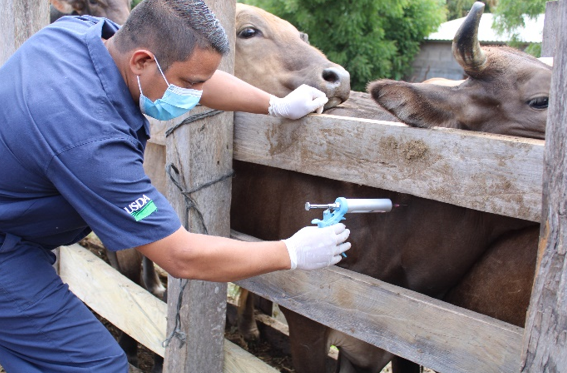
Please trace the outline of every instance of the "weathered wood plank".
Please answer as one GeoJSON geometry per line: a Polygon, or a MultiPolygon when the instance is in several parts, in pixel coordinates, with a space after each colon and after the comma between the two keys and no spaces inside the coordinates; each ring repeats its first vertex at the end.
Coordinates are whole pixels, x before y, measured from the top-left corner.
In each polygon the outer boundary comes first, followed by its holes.
{"type": "Polygon", "coordinates": [[[291,309],[317,321],[440,372],[452,373],[477,371],[488,372],[518,372],[522,333],[521,329],[444,303],[340,268],[331,268],[312,272],[296,271],[292,273],[281,272],[241,281],[238,284],[287,308],[291,309]]]}
{"type": "MultiPolygon", "coordinates": [[[[522,353],[522,372],[567,372],[567,218],[565,214],[565,202],[567,198],[567,111],[565,104],[567,97],[567,40],[563,37],[559,37],[554,63],[547,128],[544,175],[543,182],[543,207],[537,272],[528,313],[522,353]]],[[[558,30],[564,30],[567,26],[567,1],[560,0],[557,15],[558,30]]]]}
{"type": "MultiPolygon", "coordinates": [[[[172,203],[188,231],[228,237],[230,229],[229,216],[231,189],[230,175],[232,168],[232,153],[233,113],[226,112],[218,115],[177,127],[166,140],[166,165],[175,166],[179,173],[172,176],[177,179],[177,184],[168,179],[168,200],[172,203]],[[200,187],[209,183],[213,184],[205,188],[200,187]]],[[[226,299],[227,287],[226,283],[180,280],[169,275],[168,284],[168,337],[178,330],[185,338],[172,338],[166,349],[164,371],[173,373],[216,372],[223,371],[223,346],[226,311],[226,299]]],[[[234,72],[235,20],[236,0],[225,0],[221,1],[205,0],[227,32],[230,41],[232,53],[223,58],[220,68],[230,73],[234,72]]],[[[199,114],[209,109],[200,107],[191,111],[191,115],[199,114]]]]}
{"type": "Polygon", "coordinates": [[[244,113],[235,113],[234,158],[243,161],[255,163],[401,192],[478,210],[539,222],[541,205],[541,187],[544,141],[449,129],[416,129],[399,123],[325,115],[311,115],[297,121],[293,121],[244,113]]]}
{"type": "Polygon", "coordinates": [[[267,365],[251,354],[231,342],[227,340],[224,340],[224,349],[225,353],[224,362],[224,372],[257,373],[276,373],[279,371],[267,365]]]}
{"type": "MultiPolygon", "coordinates": [[[[437,371],[449,373],[470,372],[517,372],[519,368],[522,329],[477,313],[451,305],[409,290],[394,286],[367,276],[336,267],[315,271],[285,271],[268,274],[237,282],[238,285],[312,319],[437,371]]],[[[233,234],[241,239],[247,239],[246,235],[233,234]]]]}
{"type": "Polygon", "coordinates": [[[562,33],[558,32],[559,28],[558,29],[559,17],[556,16],[559,15],[559,1],[550,1],[546,3],[545,22],[543,32],[542,48],[541,55],[543,57],[554,57],[556,52],[558,39],[557,35],[562,35],[562,33]]]}
{"type": "MultiPolygon", "coordinates": [[[[344,117],[358,118],[396,122],[400,122],[397,118],[385,110],[379,107],[369,94],[365,92],[351,91],[348,100],[336,107],[326,110],[325,114],[334,115],[344,117]]],[[[166,131],[176,123],[172,123],[155,121],[151,123],[151,139],[147,142],[157,145],[161,145],[165,146],[166,131]]]]}
{"type": "Polygon", "coordinates": [[[4,64],[8,59],[19,47],[19,46],[31,36],[49,23],[49,0],[32,1],[26,0],[0,0],[0,27],[2,31],[2,35],[0,38],[0,66],[4,64]]]}
{"type": "Polygon", "coordinates": [[[69,286],[72,292],[97,313],[160,356],[164,356],[164,349],[161,343],[165,340],[166,318],[166,304],[148,292],[143,288],[131,281],[86,249],[78,245],[60,248],[60,276],[69,286]]]}
{"type": "MultiPolygon", "coordinates": [[[[304,165],[309,162],[301,156],[308,155],[313,144],[309,142],[321,138],[320,144],[331,140],[329,126],[325,123],[343,123],[351,129],[353,136],[343,127],[342,132],[333,134],[336,164],[324,164],[320,159],[303,172],[331,178],[338,176],[339,179],[408,193],[481,210],[537,221],[540,214],[541,172],[543,160],[543,141],[522,139],[464,131],[441,129],[428,130],[411,128],[399,123],[386,122],[356,118],[328,116],[311,116],[296,122],[295,128],[301,125],[314,126],[315,122],[323,124],[319,127],[303,129],[306,133],[289,153],[272,155],[268,153],[268,143],[254,143],[265,132],[276,138],[289,138],[290,134],[286,132],[278,135],[276,129],[279,120],[262,116],[241,113],[237,113],[235,125],[235,158],[288,169],[299,170],[299,166],[286,157],[298,157],[304,165]],[[433,151],[428,158],[436,157],[433,165],[426,165],[426,169],[420,169],[424,162],[417,157],[422,144],[428,147],[432,144],[433,151]],[[377,149],[370,141],[385,143],[395,149],[377,149]],[[363,151],[370,149],[360,163],[354,157],[363,151]],[[247,139],[249,132],[261,132],[247,139]],[[465,147],[459,146],[462,137],[465,147]],[[399,181],[403,183],[402,188],[398,188],[399,181]],[[427,175],[432,175],[432,180],[427,179],[427,175]],[[304,137],[313,136],[311,140],[304,137]]],[[[372,118],[371,111],[364,99],[355,97],[348,110],[372,118]]],[[[158,149],[164,141],[165,124],[152,124],[153,147],[158,149]]],[[[161,152],[154,149],[148,156],[156,158],[161,152]]],[[[150,167],[159,168],[160,159],[156,159],[150,167]]],[[[152,179],[160,186],[162,178],[157,176],[152,179]]]]}
{"type": "MultiPolygon", "coordinates": [[[[166,304],[145,290],[122,275],[86,249],[78,245],[73,245],[68,247],[61,247],[61,277],[75,294],[93,310],[151,350],[163,357],[165,351],[162,345],[166,335],[166,304]]],[[[273,373],[277,371],[249,353],[225,339],[224,344],[224,373],[273,373]]]]}

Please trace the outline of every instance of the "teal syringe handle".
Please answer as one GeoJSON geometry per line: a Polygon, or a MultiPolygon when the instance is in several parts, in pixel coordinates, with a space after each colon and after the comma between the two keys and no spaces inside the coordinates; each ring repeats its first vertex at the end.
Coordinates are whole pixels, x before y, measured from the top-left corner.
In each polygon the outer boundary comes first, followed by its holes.
{"type": "Polygon", "coordinates": [[[345,197],[339,197],[335,200],[335,204],[339,206],[339,208],[333,210],[327,209],[323,212],[323,220],[317,219],[313,219],[311,223],[318,225],[319,228],[330,226],[338,223],[345,219],[344,216],[348,211],[348,205],[345,197]]]}
{"type": "MultiPolygon", "coordinates": [[[[311,224],[315,224],[320,228],[322,228],[336,224],[346,219],[344,216],[348,210],[348,205],[346,199],[343,197],[338,197],[334,202],[340,207],[334,210],[326,209],[323,213],[323,219],[313,219],[311,224]]],[[[345,253],[340,254],[344,257],[346,257],[345,253]]]]}
{"type": "MultiPolygon", "coordinates": [[[[321,228],[333,225],[345,220],[344,215],[347,213],[379,213],[390,212],[392,208],[399,205],[393,205],[391,199],[347,199],[343,197],[338,197],[333,204],[312,204],[308,202],[305,205],[306,210],[310,210],[312,208],[324,208],[323,219],[315,219],[311,222],[321,228]]],[[[341,254],[346,257],[345,253],[341,254]]]]}

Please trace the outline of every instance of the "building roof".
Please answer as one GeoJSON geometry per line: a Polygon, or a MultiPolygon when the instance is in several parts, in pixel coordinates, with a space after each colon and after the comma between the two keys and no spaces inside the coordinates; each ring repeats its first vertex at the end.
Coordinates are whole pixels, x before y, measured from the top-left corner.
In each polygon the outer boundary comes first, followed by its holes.
{"type": "MultiPolygon", "coordinates": [[[[540,14],[534,19],[524,16],[525,27],[517,30],[519,41],[523,41],[529,43],[541,43],[543,38],[544,14],[540,14]]],[[[498,34],[496,30],[492,28],[494,18],[492,13],[484,13],[480,20],[478,38],[481,43],[491,43],[489,42],[504,43],[511,40],[511,34],[498,34]]],[[[458,29],[466,18],[464,17],[449,21],[441,24],[437,31],[426,37],[427,40],[452,41],[458,29]]]]}

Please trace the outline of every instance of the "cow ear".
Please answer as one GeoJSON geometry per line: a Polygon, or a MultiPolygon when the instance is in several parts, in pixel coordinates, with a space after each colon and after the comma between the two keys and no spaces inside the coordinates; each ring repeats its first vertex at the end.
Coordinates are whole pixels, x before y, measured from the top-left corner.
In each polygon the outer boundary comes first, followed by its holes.
{"type": "Polygon", "coordinates": [[[310,44],[309,41],[309,37],[307,33],[301,32],[300,33],[300,39],[305,42],[305,43],[310,44]]]}
{"type": "Polygon", "coordinates": [[[406,82],[384,79],[371,82],[367,89],[376,103],[398,118],[402,122],[415,127],[428,128],[438,126],[455,128],[457,125],[454,112],[450,110],[444,110],[451,107],[450,102],[454,94],[449,91],[450,87],[437,86],[432,84],[411,84],[406,82]]]}
{"type": "Polygon", "coordinates": [[[50,0],[52,6],[55,8],[60,12],[65,14],[69,14],[73,12],[73,8],[71,4],[71,1],[63,0],[50,0]]]}

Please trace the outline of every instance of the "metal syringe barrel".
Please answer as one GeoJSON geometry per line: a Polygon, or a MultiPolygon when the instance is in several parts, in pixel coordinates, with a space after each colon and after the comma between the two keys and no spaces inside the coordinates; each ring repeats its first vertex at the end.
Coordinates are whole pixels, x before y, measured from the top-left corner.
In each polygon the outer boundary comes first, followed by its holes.
{"type": "MultiPolygon", "coordinates": [[[[390,212],[393,207],[392,201],[389,199],[344,199],[347,204],[347,213],[369,213],[390,212]]],[[[337,203],[343,203],[341,200],[337,203]]]]}
{"type": "Polygon", "coordinates": [[[339,196],[333,204],[310,204],[308,201],[305,205],[306,210],[313,208],[336,209],[340,210],[344,213],[369,213],[390,212],[393,207],[392,201],[389,199],[349,199],[339,196]]]}

